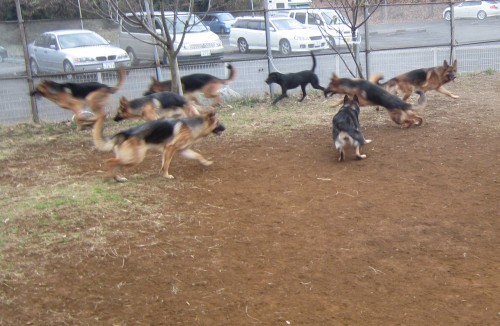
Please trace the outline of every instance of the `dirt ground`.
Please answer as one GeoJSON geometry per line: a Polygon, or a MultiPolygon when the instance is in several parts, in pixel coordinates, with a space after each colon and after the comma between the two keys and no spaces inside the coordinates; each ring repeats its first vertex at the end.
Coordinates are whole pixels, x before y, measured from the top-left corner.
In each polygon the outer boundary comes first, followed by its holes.
{"type": "MultiPolygon", "coordinates": [[[[499,230],[500,74],[462,75],[449,89],[461,96],[458,100],[430,92],[423,126],[402,130],[389,120],[386,112],[363,107],[361,118],[364,135],[374,141],[361,149],[369,157],[359,162],[350,151],[346,162],[337,162],[331,139],[331,118],[334,112],[320,97],[307,98],[299,110],[295,99],[285,99],[278,108],[270,109],[268,103],[254,103],[251,108],[226,108],[221,117],[228,129],[224,137],[207,139],[196,147],[215,162],[210,168],[176,157],[170,168],[175,180],[164,180],[158,173],[160,158],[153,152],[141,166],[126,170],[129,182],[117,185],[106,176],[102,162],[112,154],[94,152],[90,142],[90,133],[78,133],[66,125],[50,131],[35,130],[25,145],[10,150],[2,160],[0,179],[4,193],[2,220],[2,275],[0,286],[0,324],[149,325],[484,325],[500,324],[500,243],[499,230]],[[94,201],[79,202],[79,189],[87,183],[98,195],[94,201]],[[40,209],[43,199],[53,195],[54,203],[40,209]],[[275,120],[290,119],[277,129],[273,129],[275,120]],[[73,199],[57,202],[74,191],[73,199]],[[248,122],[237,122],[240,113],[248,122]],[[297,109],[295,118],[286,115],[297,109]]],[[[5,131],[7,137],[16,131],[5,131]]]]}

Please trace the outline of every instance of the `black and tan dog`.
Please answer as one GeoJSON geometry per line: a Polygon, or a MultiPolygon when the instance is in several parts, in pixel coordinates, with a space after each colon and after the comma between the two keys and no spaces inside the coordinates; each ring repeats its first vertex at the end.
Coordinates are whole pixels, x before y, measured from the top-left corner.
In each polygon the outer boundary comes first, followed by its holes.
{"type": "Polygon", "coordinates": [[[425,107],[427,100],[425,93],[419,90],[415,91],[420,95],[417,105],[407,103],[397,96],[390,93],[381,87],[369,81],[361,79],[356,79],[340,78],[335,74],[333,74],[327,89],[334,94],[345,94],[352,98],[357,95],[360,106],[376,105],[385,107],[388,111],[389,115],[392,120],[403,128],[409,127],[413,125],[421,125],[424,119],[413,111],[425,107]]]}
{"type": "Polygon", "coordinates": [[[357,95],[354,95],[353,100],[349,99],[348,95],[345,95],[343,105],[332,119],[333,129],[333,142],[339,154],[338,161],[343,161],[345,158],[345,152],[344,148],[348,144],[355,147],[357,160],[366,158],[366,154],[360,154],[360,147],[372,141],[368,139],[365,139],[360,129],[359,117],[360,109],[359,103],[357,95]]]}
{"type": "Polygon", "coordinates": [[[126,119],[133,119],[156,120],[162,118],[183,117],[199,115],[199,113],[192,103],[182,96],[171,92],[163,92],[159,93],[155,93],[135,99],[129,101],[126,97],[122,96],[120,99],[119,106],[114,121],[120,121],[126,119]]]}
{"type": "MultiPolygon", "coordinates": [[[[210,74],[200,73],[192,74],[181,77],[181,82],[184,96],[192,100],[198,104],[200,104],[196,96],[198,93],[202,93],[205,98],[213,99],[211,106],[216,106],[220,104],[222,100],[219,91],[222,86],[228,84],[236,78],[236,70],[230,63],[227,67],[229,70],[229,75],[227,79],[221,79],[210,74]]],[[[156,78],[152,77],[152,81],[148,89],[143,95],[148,95],[154,93],[163,92],[172,90],[172,84],[171,80],[163,81],[159,82],[156,78]]]]}
{"type": "Polygon", "coordinates": [[[70,83],[59,83],[48,80],[43,80],[30,95],[32,96],[37,95],[45,97],[62,108],[72,111],[79,130],[84,127],[93,125],[97,119],[95,115],[90,116],[84,109],[87,105],[95,112],[100,112],[106,105],[111,95],[117,92],[124,83],[126,78],[126,73],[125,69],[119,69],[119,79],[117,85],[112,87],[98,82],[70,83]]]}
{"type": "Polygon", "coordinates": [[[318,76],[314,73],[316,66],[316,60],[312,51],[311,55],[313,63],[311,70],[306,70],[295,73],[290,73],[284,74],[277,72],[271,72],[265,81],[269,85],[275,83],[281,86],[282,94],[273,100],[272,104],[275,105],[279,101],[288,96],[287,93],[288,90],[296,88],[300,86],[302,91],[302,97],[298,102],[302,102],[306,96],[306,87],[309,83],[313,88],[322,90],[325,96],[326,97],[330,92],[320,85],[318,76]]]}
{"type": "Polygon", "coordinates": [[[457,60],[454,60],[453,64],[449,65],[445,59],[443,64],[444,65],[430,68],[425,68],[413,70],[393,78],[384,83],[380,83],[380,80],[384,77],[380,74],[376,74],[369,79],[373,82],[376,83],[388,91],[401,92],[403,95],[403,100],[407,100],[416,89],[420,89],[424,92],[434,90],[453,98],[460,98],[456,95],[444,88],[444,84],[451,82],[456,78],[457,68],[457,60]]]}
{"type": "Polygon", "coordinates": [[[164,178],[174,178],[169,172],[169,165],[174,154],[178,151],[186,158],[198,160],[203,165],[208,166],[213,163],[207,160],[200,154],[192,150],[191,146],[198,142],[211,133],[219,135],[226,129],[218,120],[214,110],[197,116],[178,119],[163,119],[151,121],[124,131],[120,132],[109,138],[103,136],[103,126],[105,118],[105,112],[99,113],[93,129],[93,143],[99,151],[114,151],[116,157],[105,161],[116,182],[123,182],[127,180],[118,174],[119,167],[137,165],[143,161],[149,149],[156,149],[163,153],[161,169],[164,178]]]}

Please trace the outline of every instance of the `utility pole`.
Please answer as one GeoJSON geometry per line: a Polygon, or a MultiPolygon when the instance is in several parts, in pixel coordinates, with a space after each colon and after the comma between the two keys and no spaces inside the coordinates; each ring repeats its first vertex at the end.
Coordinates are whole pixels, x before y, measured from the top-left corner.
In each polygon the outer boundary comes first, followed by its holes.
{"type": "MultiPolygon", "coordinates": [[[[21,41],[22,41],[25,66],[27,74],[29,90],[31,94],[34,90],[34,86],[32,74],[31,69],[29,63],[29,56],[27,46],[26,33],[20,4],[20,0],[15,0],[16,9],[21,37],[21,41]]],[[[32,118],[34,123],[39,124],[40,121],[36,104],[35,97],[32,96],[30,100],[31,104],[32,118]]]]}

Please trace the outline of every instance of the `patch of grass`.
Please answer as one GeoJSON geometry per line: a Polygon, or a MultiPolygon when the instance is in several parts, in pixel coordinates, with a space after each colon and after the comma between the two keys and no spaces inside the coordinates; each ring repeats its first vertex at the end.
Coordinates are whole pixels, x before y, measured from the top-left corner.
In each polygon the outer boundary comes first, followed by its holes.
{"type": "Polygon", "coordinates": [[[483,72],[487,75],[493,75],[497,72],[493,69],[491,68],[488,69],[483,72]]]}

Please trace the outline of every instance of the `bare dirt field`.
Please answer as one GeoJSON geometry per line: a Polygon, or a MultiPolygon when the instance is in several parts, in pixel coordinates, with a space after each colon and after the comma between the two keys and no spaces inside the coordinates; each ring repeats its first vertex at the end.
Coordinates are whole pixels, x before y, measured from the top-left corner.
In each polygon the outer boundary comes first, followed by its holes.
{"type": "MultiPolygon", "coordinates": [[[[113,154],[95,152],[89,131],[80,132],[65,124],[1,127],[0,154],[0,207],[0,324],[151,325],[487,325],[500,324],[500,239],[499,232],[500,74],[464,75],[447,87],[461,97],[456,100],[437,93],[430,93],[423,126],[402,130],[392,123],[384,109],[362,108],[361,121],[365,136],[374,141],[361,149],[369,157],[358,162],[350,151],[346,162],[337,163],[331,137],[331,119],[337,109],[328,107],[332,101],[313,94],[300,105],[291,97],[272,109],[268,101],[247,99],[223,108],[220,117],[228,129],[224,136],[207,138],[195,148],[215,162],[210,168],[175,156],[170,169],[176,179],[168,180],[159,176],[160,155],[152,152],[140,166],[124,170],[129,182],[119,185],[109,178],[102,163],[113,154]]],[[[105,134],[126,128],[109,122],[105,134]]]]}

